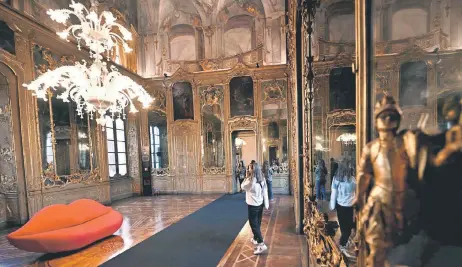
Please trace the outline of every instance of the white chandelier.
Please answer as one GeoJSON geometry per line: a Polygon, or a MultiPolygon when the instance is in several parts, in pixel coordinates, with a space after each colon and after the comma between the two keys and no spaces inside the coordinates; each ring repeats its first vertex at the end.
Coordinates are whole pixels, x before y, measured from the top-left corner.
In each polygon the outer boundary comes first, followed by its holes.
{"type": "Polygon", "coordinates": [[[92,119],[95,112],[97,123],[104,126],[109,121],[113,121],[115,116],[125,118],[124,109],[130,105],[130,112],[138,112],[131,99],[138,99],[142,104],[144,108],[148,107],[153,100],[149,94],[138,84],[130,78],[119,73],[115,66],[109,66],[103,60],[102,53],[109,53],[117,45],[122,45],[126,53],[131,51],[126,41],[131,40],[131,33],[121,25],[116,23],[113,14],[105,11],[98,17],[96,10],[97,4],[92,1],[92,7],[89,12],[82,4],[72,1],[70,7],[74,10],[51,10],[47,12],[53,20],[65,24],[71,14],[75,15],[80,21],[81,25],[72,25],[65,31],[57,34],[66,40],[70,32],[77,40],[80,48],[80,42],[83,40],[90,50],[90,55],[95,61],[90,64],[83,60],[82,63],[76,62],[74,66],[62,66],[53,70],[49,70],[30,83],[23,85],[33,91],[37,97],[47,101],[47,89],[52,89],[59,92],[57,97],[65,102],[74,101],[77,105],[77,112],[81,117],[85,111],[92,119]],[[122,37],[111,31],[113,27],[117,27],[122,34],[122,37]]]}
{"type": "Polygon", "coordinates": [[[356,143],[356,134],[354,133],[343,133],[335,140],[347,145],[354,144],[356,143]]]}
{"type": "Polygon", "coordinates": [[[93,0],[91,9],[89,11],[83,4],[72,1],[70,5],[69,5],[72,10],[67,9],[49,10],[47,12],[51,19],[61,24],[66,25],[70,15],[75,15],[81,24],[71,25],[65,30],[57,33],[61,38],[68,41],[69,33],[77,40],[79,51],[81,42],[84,41],[84,42],[91,52],[91,56],[98,59],[102,59],[101,54],[105,52],[109,53],[118,44],[122,44],[124,51],[128,53],[132,51],[126,42],[132,40],[132,33],[116,22],[116,19],[111,12],[103,11],[98,17],[97,10],[97,2],[93,0]],[[115,28],[118,29],[122,36],[120,36],[112,30],[115,28]]]}

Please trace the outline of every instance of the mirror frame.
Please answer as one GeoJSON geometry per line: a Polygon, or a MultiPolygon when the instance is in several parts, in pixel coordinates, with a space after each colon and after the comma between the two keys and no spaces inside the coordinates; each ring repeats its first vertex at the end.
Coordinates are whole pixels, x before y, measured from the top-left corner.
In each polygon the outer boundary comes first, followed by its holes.
{"type": "MultiPolygon", "coordinates": [[[[53,164],[46,169],[41,168],[42,178],[42,183],[45,188],[63,187],[70,184],[89,184],[97,182],[102,182],[102,178],[99,174],[99,168],[95,168],[93,163],[96,155],[93,152],[93,143],[91,129],[92,131],[90,118],[87,113],[88,118],[87,122],[88,126],[90,157],[90,170],[85,171],[73,172],[68,175],[58,175],[56,172],[56,143],[53,117],[52,100],[54,93],[50,88],[47,91],[49,110],[51,134],[51,139],[53,154],[53,164]]],[[[40,50],[43,60],[49,65],[34,63],[34,67],[41,71],[42,73],[49,70],[53,70],[64,65],[74,64],[77,59],[73,56],[60,56],[58,60],[54,58],[52,52],[48,49],[36,43],[32,43],[31,47],[32,53],[37,52],[33,50],[37,48],[40,50]]],[[[39,149],[43,154],[42,147],[42,140],[41,136],[38,136],[38,141],[39,149]]],[[[39,119],[38,104],[35,108],[37,118],[39,119]]],[[[40,156],[40,166],[42,166],[43,155],[40,156]]],[[[39,74],[35,71],[34,72],[34,77],[39,74]]],[[[46,100],[36,99],[36,101],[44,101],[46,100]]]]}
{"type": "Polygon", "coordinates": [[[218,103],[220,107],[221,111],[221,118],[219,118],[221,122],[222,147],[223,149],[222,157],[224,158],[223,162],[223,166],[206,167],[204,162],[204,158],[205,154],[201,153],[202,170],[205,175],[211,175],[226,174],[226,163],[225,140],[225,136],[224,105],[225,85],[218,85],[210,84],[212,85],[204,86],[199,88],[200,94],[200,108],[201,130],[201,143],[202,151],[204,151],[204,146],[205,138],[204,131],[203,108],[206,106],[211,106],[207,102],[206,98],[208,93],[212,92],[218,99],[218,103]]]}

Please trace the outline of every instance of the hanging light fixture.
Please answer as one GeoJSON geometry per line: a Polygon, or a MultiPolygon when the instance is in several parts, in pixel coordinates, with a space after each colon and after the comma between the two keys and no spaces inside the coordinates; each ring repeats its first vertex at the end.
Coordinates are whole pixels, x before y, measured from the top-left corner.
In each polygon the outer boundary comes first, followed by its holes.
{"type": "Polygon", "coordinates": [[[59,10],[50,10],[46,13],[55,21],[65,25],[71,14],[75,15],[80,21],[80,25],[71,25],[64,31],[57,34],[67,40],[69,33],[77,39],[79,49],[82,41],[88,46],[93,62],[76,62],[74,66],[63,66],[47,71],[29,84],[23,84],[26,88],[33,91],[37,97],[47,101],[47,90],[51,89],[58,92],[57,98],[65,102],[74,101],[77,105],[77,113],[82,117],[85,111],[92,119],[95,114],[97,123],[104,126],[108,121],[113,121],[115,116],[125,118],[125,108],[130,105],[130,112],[138,112],[132,100],[136,99],[141,102],[144,108],[148,107],[153,100],[143,87],[135,82],[130,78],[121,74],[114,65],[109,67],[102,57],[104,53],[109,54],[116,45],[123,45],[125,53],[131,51],[126,41],[131,40],[131,33],[121,25],[116,23],[112,13],[105,11],[98,17],[97,12],[97,3],[92,0],[92,7],[89,12],[82,4],[72,1],[70,6],[72,10],[63,9],[59,10]],[[120,36],[112,31],[113,28],[118,28],[122,35],[120,36]]]}
{"type": "Polygon", "coordinates": [[[356,144],[356,134],[354,133],[344,133],[342,134],[335,140],[341,142],[346,145],[351,145],[356,144]]]}

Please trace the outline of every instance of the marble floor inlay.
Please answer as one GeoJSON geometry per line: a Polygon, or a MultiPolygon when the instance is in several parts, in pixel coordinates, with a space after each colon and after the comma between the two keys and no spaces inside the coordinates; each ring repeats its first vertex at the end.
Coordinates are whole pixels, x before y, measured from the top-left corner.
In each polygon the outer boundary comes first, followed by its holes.
{"type": "MultiPolygon", "coordinates": [[[[78,251],[55,254],[45,254],[24,252],[11,246],[6,239],[6,235],[13,230],[0,232],[0,266],[47,266],[51,267],[60,266],[96,267],[146,239],[213,201],[222,195],[168,195],[170,196],[137,197],[115,202],[112,207],[123,214],[124,220],[122,227],[113,236],[95,243],[78,251]]],[[[276,196],[269,210],[265,210],[262,222],[262,232],[268,247],[268,254],[257,256],[253,255],[253,247],[250,242],[251,232],[248,222],[243,228],[220,262],[218,266],[231,267],[281,266],[285,267],[296,266],[303,266],[307,255],[306,240],[304,236],[295,234],[295,229],[293,203],[293,196],[276,196]]],[[[136,267],[135,261],[132,267],[136,267]]]]}

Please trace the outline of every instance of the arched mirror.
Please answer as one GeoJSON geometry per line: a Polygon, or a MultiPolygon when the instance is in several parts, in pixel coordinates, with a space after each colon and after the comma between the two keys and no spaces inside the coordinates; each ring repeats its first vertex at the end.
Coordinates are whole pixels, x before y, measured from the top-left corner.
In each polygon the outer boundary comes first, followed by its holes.
{"type": "MultiPolygon", "coordinates": [[[[72,183],[76,183],[87,182],[100,179],[96,167],[97,163],[96,154],[97,149],[96,134],[97,130],[96,123],[85,114],[78,114],[76,110],[76,104],[72,102],[68,103],[56,98],[60,91],[49,90],[47,102],[41,99],[37,99],[37,113],[39,124],[39,129],[41,152],[42,169],[45,187],[63,186],[72,183]]],[[[36,45],[34,48],[34,55],[36,75],[40,75],[44,71],[58,67],[58,62],[63,62],[60,58],[43,48],[36,45]]]]}
{"type": "Polygon", "coordinates": [[[224,173],[225,160],[223,130],[224,129],[223,122],[223,101],[224,97],[223,86],[208,86],[208,87],[200,87],[201,103],[202,135],[201,133],[202,145],[202,155],[203,169],[206,174],[211,174],[224,173]]]}
{"type": "Polygon", "coordinates": [[[253,89],[254,89],[252,77],[246,76],[241,77],[236,77],[232,78],[229,84],[230,96],[230,105],[231,117],[242,116],[254,116],[254,96],[253,89]]]}

